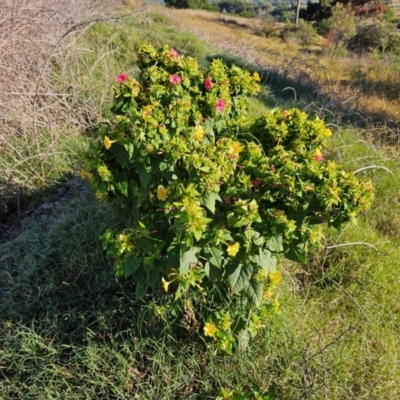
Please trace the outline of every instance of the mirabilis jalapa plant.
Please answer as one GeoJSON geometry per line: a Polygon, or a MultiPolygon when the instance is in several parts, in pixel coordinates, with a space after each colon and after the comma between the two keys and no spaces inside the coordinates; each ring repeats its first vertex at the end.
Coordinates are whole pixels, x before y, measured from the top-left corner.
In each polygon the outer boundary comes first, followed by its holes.
{"type": "Polygon", "coordinates": [[[195,59],[182,56],[167,45],[157,50],[150,46],[139,48],[140,79],[136,80],[124,74],[118,75],[112,112],[115,118],[101,125],[88,157],[88,172],[82,171],[83,176],[89,179],[99,198],[116,203],[127,217],[125,226],[108,230],[102,237],[104,248],[115,263],[116,275],[134,278],[137,299],[143,297],[150,288],[163,287],[175,307],[197,319],[211,344],[229,353],[239,341],[255,335],[279,305],[273,291],[281,278],[277,267],[281,255],[305,263],[307,247],[318,244],[322,236],[321,224],[338,227],[368,207],[372,198],[372,188],[370,182],[360,182],[353,174],[342,171],[334,162],[323,160],[322,149],[331,133],[320,119],[308,119],[306,114],[297,110],[275,110],[256,119],[249,118],[247,97],[257,95],[259,76],[234,66],[228,67],[220,60],[214,60],[206,71],[200,71],[195,59]]]}

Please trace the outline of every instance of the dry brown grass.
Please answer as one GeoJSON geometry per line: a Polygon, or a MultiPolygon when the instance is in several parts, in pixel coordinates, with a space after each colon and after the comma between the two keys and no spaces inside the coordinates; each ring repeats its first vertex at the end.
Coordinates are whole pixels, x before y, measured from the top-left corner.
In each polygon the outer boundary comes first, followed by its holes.
{"type": "Polygon", "coordinates": [[[87,34],[91,27],[99,21],[111,20],[118,23],[124,15],[138,13],[144,4],[132,1],[111,0],[4,0],[0,3],[0,236],[15,219],[20,220],[28,210],[24,202],[26,195],[46,188],[62,178],[66,172],[76,169],[76,151],[82,151],[82,132],[99,119],[102,110],[98,99],[104,91],[103,98],[108,98],[106,86],[98,84],[96,95],[91,95],[89,86],[84,83],[89,82],[94,68],[110,75],[106,59],[110,48],[92,48],[91,44],[82,45],[81,37],[87,34]],[[129,5],[129,9],[122,6],[129,5]]]}
{"type": "MultiPolygon", "coordinates": [[[[338,114],[357,119],[368,125],[374,121],[381,125],[389,121],[391,126],[398,126],[400,122],[399,106],[400,100],[387,97],[388,90],[382,90],[383,84],[390,87],[393,92],[398,86],[398,69],[391,65],[382,65],[382,61],[366,56],[361,59],[357,57],[340,57],[322,56],[324,40],[320,37],[313,46],[302,47],[296,42],[296,38],[284,40],[278,37],[268,38],[260,34],[260,21],[231,16],[199,10],[173,10],[157,7],[156,12],[167,14],[178,29],[191,32],[218,50],[240,57],[248,62],[259,66],[260,70],[270,71],[265,77],[268,83],[274,84],[277,78],[285,86],[285,81],[290,82],[297,86],[297,93],[290,89],[294,99],[298,100],[304,93],[311,94],[307,100],[314,99],[317,92],[319,101],[324,97],[324,106],[338,114]],[[368,82],[361,83],[353,78],[358,70],[366,71],[368,82]]],[[[276,85],[275,90],[283,90],[276,85]]]]}
{"type": "Polygon", "coordinates": [[[90,104],[79,99],[80,88],[62,80],[55,82],[47,77],[55,64],[62,70],[64,60],[78,58],[80,49],[74,44],[77,38],[94,22],[115,16],[116,7],[121,6],[120,2],[109,0],[3,0],[0,6],[0,143],[2,178],[28,187],[46,179],[44,166],[47,158],[55,152],[57,139],[68,129],[82,130],[97,118],[97,111],[90,104]],[[23,163],[25,168],[19,168],[23,163]]]}

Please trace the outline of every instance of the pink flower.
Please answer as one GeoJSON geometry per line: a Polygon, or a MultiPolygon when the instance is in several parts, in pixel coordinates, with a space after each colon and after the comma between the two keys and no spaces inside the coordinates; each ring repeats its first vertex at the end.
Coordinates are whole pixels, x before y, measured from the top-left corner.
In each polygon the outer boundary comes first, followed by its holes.
{"type": "Polygon", "coordinates": [[[216,105],[216,110],[219,111],[223,111],[225,108],[225,101],[222,99],[218,99],[216,105]]]}
{"type": "Polygon", "coordinates": [[[320,162],[324,161],[323,160],[323,156],[321,155],[316,155],[315,157],[315,161],[320,162]]]}
{"type": "Polygon", "coordinates": [[[251,181],[254,187],[255,188],[259,187],[261,185],[262,181],[260,180],[253,180],[251,181]]]}
{"type": "Polygon", "coordinates": [[[274,173],[275,171],[275,167],[276,166],[272,165],[270,167],[271,172],[274,173]]]}
{"type": "Polygon", "coordinates": [[[174,74],[169,77],[169,79],[171,84],[175,85],[180,83],[181,79],[177,74],[174,74]]]}
{"type": "Polygon", "coordinates": [[[228,197],[224,199],[225,203],[231,205],[232,204],[231,197],[228,197]]]}
{"type": "Polygon", "coordinates": [[[179,54],[175,49],[171,48],[170,53],[171,56],[174,57],[179,57],[179,54]]]}
{"type": "Polygon", "coordinates": [[[313,155],[314,156],[314,160],[318,162],[322,162],[323,160],[323,156],[320,150],[316,150],[313,155]]]}
{"type": "Polygon", "coordinates": [[[208,90],[212,88],[213,86],[212,81],[211,83],[211,78],[209,77],[207,77],[204,83],[204,86],[206,90],[208,90]]]}
{"type": "Polygon", "coordinates": [[[117,75],[116,80],[117,83],[125,83],[127,81],[128,77],[129,76],[125,73],[120,73],[122,74],[117,75]]]}

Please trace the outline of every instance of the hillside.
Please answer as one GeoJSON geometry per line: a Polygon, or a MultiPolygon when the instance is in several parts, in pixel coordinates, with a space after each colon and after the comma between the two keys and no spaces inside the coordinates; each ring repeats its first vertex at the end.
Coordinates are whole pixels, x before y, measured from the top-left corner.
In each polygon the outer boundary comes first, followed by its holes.
{"type": "MultiPolygon", "coordinates": [[[[400,203],[399,112],[400,90],[397,58],[375,53],[358,56],[325,52],[325,39],[317,35],[311,44],[301,45],[295,33],[265,37],[265,22],[201,11],[168,9],[132,1],[99,1],[9,0],[0,5],[0,34],[2,53],[0,76],[0,169],[0,400],[25,399],[123,399],[168,400],[182,399],[345,400],[392,400],[400,398],[400,250],[400,203]],[[117,76],[139,76],[138,47],[144,43],[156,46],[168,44],[181,55],[195,57],[202,70],[215,58],[247,68],[261,77],[262,91],[251,99],[247,118],[252,119],[279,107],[284,110],[296,107],[324,119],[332,134],[321,160],[328,165],[334,161],[358,178],[372,181],[376,195],[372,207],[339,231],[325,227],[317,247],[309,252],[303,265],[282,258],[280,269],[281,278],[273,303],[273,312],[256,337],[230,355],[213,349],[195,318],[182,318],[178,331],[166,319],[165,299],[174,300],[159,287],[138,301],[133,280],[115,276],[113,262],[106,257],[100,236],[110,227],[123,227],[127,218],[93,192],[85,169],[90,143],[105,143],[98,130],[112,120],[110,109],[117,76]]],[[[285,33],[286,24],[278,23],[272,28],[285,33]]]]}
{"type": "Polygon", "coordinates": [[[155,8],[154,10],[167,16],[178,29],[192,33],[206,42],[218,51],[225,52],[240,58],[245,63],[252,64],[263,70],[263,78],[271,87],[278,96],[282,96],[282,90],[289,86],[299,90],[297,98],[309,94],[312,99],[319,98],[322,102],[321,106],[335,104],[336,111],[344,118],[358,116],[362,119],[386,125],[388,121],[395,121],[394,128],[400,120],[399,107],[400,99],[399,94],[400,82],[397,74],[398,64],[397,59],[384,64],[366,56],[361,57],[349,55],[348,57],[324,56],[327,51],[327,40],[318,36],[307,46],[300,46],[295,33],[285,33],[287,39],[280,38],[284,24],[274,24],[273,29],[278,32],[275,37],[264,37],[265,23],[259,19],[250,19],[198,10],[171,10],[164,8],[155,8]],[[311,87],[317,93],[309,93],[311,87]],[[341,109],[340,104],[346,105],[341,109]]]}

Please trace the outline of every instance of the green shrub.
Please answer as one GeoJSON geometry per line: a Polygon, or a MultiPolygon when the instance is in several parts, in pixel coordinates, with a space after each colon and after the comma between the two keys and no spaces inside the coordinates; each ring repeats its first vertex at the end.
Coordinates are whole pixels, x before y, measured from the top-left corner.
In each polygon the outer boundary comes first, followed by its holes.
{"type": "Polygon", "coordinates": [[[317,33],[312,23],[303,20],[299,20],[299,25],[295,32],[296,35],[301,45],[305,46],[312,45],[317,37],[317,33]]]}
{"type": "Polygon", "coordinates": [[[390,30],[388,26],[380,22],[376,22],[372,23],[362,24],[357,27],[356,35],[349,40],[347,46],[351,51],[359,53],[372,51],[375,50],[382,50],[385,42],[389,36],[390,30]]]}
{"type": "Polygon", "coordinates": [[[299,21],[299,26],[297,27],[293,24],[288,23],[281,32],[280,36],[284,40],[288,41],[289,40],[293,40],[303,46],[308,46],[313,44],[317,36],[317,33],[313,26],[313,24],[302,20],[299,21]]]}
{"type": "Polygon", "coordinates": [[[118,75],[113,109],[114,119],[102,125],[88,155],[89,172],[82,171],[82,176],[90,179],[99,199],[113,201],[127,217],[125,226],[111,228],[103,235],[103,244],[108,256],[114,259],[116,275],[135,279],[137,297],[141,299],[149,290],[163,287],[167,293],[165,303],[154,307],[156,313],[167,321],[178,321],[194,331],[202,328],[212,346],[230,353],[236,345],[243,345],[260,330],[270,316],[278,309],[279,303],[274,297],[274,290],[280,279],[278,267],[280,255],[305,262],[307,247],[318,244],[322,236],[321,224],[338,227],[368,207],[373,194],[370,183],[360,183],[353,174],[342,171],[332,162],[325,162],[321,151],[331,133],[320,119],[309,120],[305,114],[297,110],[277,110],[254,120],[248,116],[248,97],[257,94],[259,76],[234,66],[229,67],[215,59],[204,73],[199,70],[196,59],[180,56],[175,50],[165,46],[157,50],[147,45],[139,49],[140,83],[124,74],[118,75]]]}
{"type": "Polygon", "coordinates": [[[187,0],[188,8],[195,9],[203,9],[209,11],[218,11],[218,7],[217,5],[206,0],[187,0]]]}
{"type": "Polygon", "coordinates": [[[385,51],[387,51],[396,55],[400,55],[400,35],[397,33],[393,33],[389,35],[386,42],[385,51]]]}

